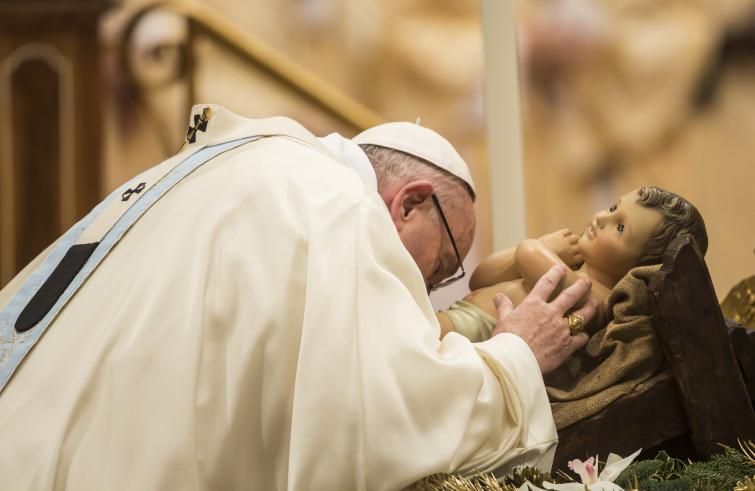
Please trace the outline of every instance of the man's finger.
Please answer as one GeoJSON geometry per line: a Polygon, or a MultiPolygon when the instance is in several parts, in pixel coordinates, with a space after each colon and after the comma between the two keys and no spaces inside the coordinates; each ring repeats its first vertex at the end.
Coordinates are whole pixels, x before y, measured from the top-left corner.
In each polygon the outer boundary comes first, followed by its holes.
{"type": "Polygon", "coordinates": [[[594,300],[591,300],[579,309],[575,310],[572,314],[578,314],[582,316],[584,320],[584,325],[587,325],[593,318],[597,314],[598,302],[594,300]]]}
{"type": "Polygon", "coordinates": [[[551,303],[557,310],[559,313],[563,314],[573,307],[591,288],[591,282],[585,278],[580,278],[577,282],[572,285],[561,292],[551,303]]]}
{"type": "Polygon", "coordinates": [[[512,302],[505,294],[499,293],[494,297],[493,301],[498,313],[498,318],[499,322],[501,321],[513,311],[514,307],[512,302]]]}
{"type": "Polygon", "coordinates": [[[577,350],[581,348],[586,345],[589,340],[589,336],[584,332],[577,335],[571,337],[571,342],[568,349],[569,351],[569,356],[577,350]]]}
{"type": "Polygon", "coordinates": [[[532,289],[529,296],[537,298],[544,301],[548,299],[566,273],[566,266],[561,264],[552,267],[539,279],[532,289]]]}

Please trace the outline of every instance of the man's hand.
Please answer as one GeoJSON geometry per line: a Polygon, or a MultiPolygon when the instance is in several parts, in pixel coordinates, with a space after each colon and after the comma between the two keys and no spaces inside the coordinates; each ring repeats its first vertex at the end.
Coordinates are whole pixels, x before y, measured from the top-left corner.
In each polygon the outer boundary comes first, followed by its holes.
{"type": "MultiPolygon", "coordinates": [[[[510,300],[504,294],[498,294],[494,299],[498,312],[498,323],[492,334],[496,335],[505,332],[516,334],[526,342],[534,354],[544,375],[559,367],[572,353],[586,344],[589,338],[584,332],[572,337],[565,313],[579,301],[592,286],[588,279],[581,279],[558,295],[552,302],[548,303],[548,298],[566,273],[566,266],[560,265],[551,268],[536,284],[530,293],[518,307],[514,308],[510,300]]],[[[596,313],[597,302],[591,299],[586,305],[574,312],[582,315],[586,325],[596,313]]]]}
{"type": "Polygon", "coordinates": [[[562,229],[560,230],[540,237],[539,240],[544,243],[557,254],[562,261],[574,271],[581,266],[584,261],[584,259],[578,250],[577,245],[579,237],[569,229],[562,229]]]}

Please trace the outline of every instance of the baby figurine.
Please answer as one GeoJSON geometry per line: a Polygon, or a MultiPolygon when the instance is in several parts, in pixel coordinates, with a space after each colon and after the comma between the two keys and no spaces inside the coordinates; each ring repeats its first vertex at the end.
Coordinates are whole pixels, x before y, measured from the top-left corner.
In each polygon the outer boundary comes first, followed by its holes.
{"type": "MultiPolygon", "coordinates": [[[[705,225],[701,215],[691,203],[678,195],[657,187],[645,186],[621,197],[607,209],[595,214],[588,228],[579,236],[566,229],[535,239],[525,239],[515,248],[499,251],[485,258],[475,270],[470,281],[472,292],[462,301],[456,302],[448,310],[437,313],[441,328],[441,337],[451,331],[459,332],[473,341],[481,341],[489,338],[497,322],[497,312],[492,300],[497,293],[504,293],[516,306],[522,301],[539,278],[553,265],[565,264],[570,268],[553,296],[584,276],[592,281],[592,288],[575,309],[594,298],[602,307],[614,286],[634,267],[660,263],[666,247],[678,236],[691,233],[704,255],[708,244],[705,225]]],[[[606,312],[601,308],[587,329],[591,334],[606,325],[609,319],[606,312]]]]}

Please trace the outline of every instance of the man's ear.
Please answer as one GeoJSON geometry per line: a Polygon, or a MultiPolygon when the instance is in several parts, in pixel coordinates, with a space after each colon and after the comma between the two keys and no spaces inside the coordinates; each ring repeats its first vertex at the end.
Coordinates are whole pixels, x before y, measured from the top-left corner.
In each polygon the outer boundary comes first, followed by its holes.
{"type": "Polygon", "coordinates": [[[432,205],[433,186],[430,182],[423,180],[409,182],[397,191],[390,203],[390,213],[396,227],[400,231],[404,224],[413,218],[417,212],[429,209],[432,205]]]}
{"type": "Polygon", "coordinates": [[[400,189],[396,193],[391,201],[390,207],[391,217],[399,231],[405,223],[412,219],[417,212],[429,209],[432,205],[433,185],[427,181],[413,181],[406,184],[400,189]]]}

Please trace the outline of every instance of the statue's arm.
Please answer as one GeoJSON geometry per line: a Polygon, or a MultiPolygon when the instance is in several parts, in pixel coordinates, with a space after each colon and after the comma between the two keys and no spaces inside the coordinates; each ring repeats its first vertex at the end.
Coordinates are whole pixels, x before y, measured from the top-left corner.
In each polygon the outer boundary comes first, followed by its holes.
{"type": "Polygon", "coordinates": [[[491,286],[505,281],[509,281],[520,277],[515,265],[515,254],[516,248],[509,248],[492,254],[483,259],[474,271],[470,279],[469,287],[472,291],[491,286]]]}
{"type": "MultiPolygon", "coordinates": [[[[472,291],[491,286],[501,282],[514,280],[522,277],[515,263],[516,248],[509,248],[492,254],[481,261],[471,276],[469,286],[472,291]]],[[[579,237],[568,229],[563,229],[544,235],[538,239],[544,246],[552,251],[557,257],[561,259],[560,263],[564,263],[573,270],[582,265],[583,259],[577,248],[579,237]]]]}
{"type": "MultiPolygon", "coordinates": [[[[516,250],[515,257],[515,264],[523,279],[525,288],[530,291],[536,282],[554,265],[565,264],[563,260],[550,248],[541,241],[533,239],[526,239],[520,243],[516,250]]],[[[578,301],[570,311],[576,310],[589,301],[593,302],[596,308],[596,315],[586,324],[586,331],[591,335],[608,323],[610,317],[606,309],[606,301],[610,293],[611,289],[593,280],[591,286],[583,298],[578,301]]],[[[558,293],[572,285],[585,276],[568,268],[566,274],[551,296],[552,300],[558,293]]]]}
{"type": "MultiPolygon", "coordinates": [[[[525,288],[530,291],[537,281],[554,265],[565,264],[563,260],[549,247],[540,240],[536,239],[524,239],[517,247],[515,251],[514,258],[515,267],[518,273],[523,280],[525,288]]],[[[555,298],[563,289],[567,288],[577,282],[582,276],[568,268],[567,272],[551,296],[555,298]]],[[[579,302],[576,307],[584,304],[588,297],[586,297],[579,302]]]]}

